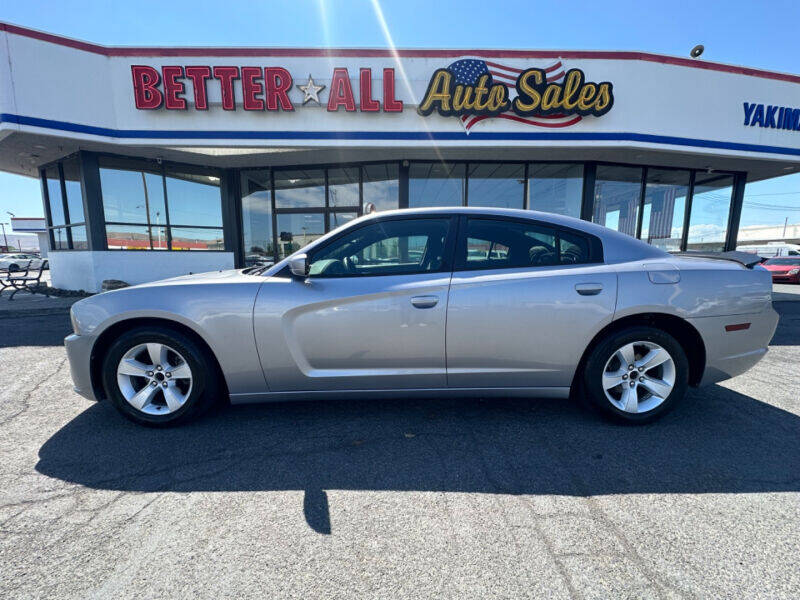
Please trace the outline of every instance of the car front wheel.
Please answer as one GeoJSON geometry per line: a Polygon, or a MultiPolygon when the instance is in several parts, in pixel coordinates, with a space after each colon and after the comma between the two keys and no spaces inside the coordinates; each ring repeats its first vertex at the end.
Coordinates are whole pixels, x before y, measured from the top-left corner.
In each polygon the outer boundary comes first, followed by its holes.
{"type": "Polygon", "coordinates": [[[673,408],[687,394],[689,366],[686,354],[678,341],[663,330],[651,327],[640,326],[628,328],[611,334],[594,348],[588,359],[584,373],[584,389],[595,406],[607,415],[619,421],[638,423],[650,422],[673,408]]]}
{"type": "Polygon", "coordinates": [[[208,407],[218,389],[215,375],[216,370],[203,348],[192,339],[179,331],[160,327],[141,327],[124,333],[108,348],[103,364],[103,384],[107,396],[118,410],[126,417],[140,424],[159,427],[179,424],[198,416],[208,407]]]}

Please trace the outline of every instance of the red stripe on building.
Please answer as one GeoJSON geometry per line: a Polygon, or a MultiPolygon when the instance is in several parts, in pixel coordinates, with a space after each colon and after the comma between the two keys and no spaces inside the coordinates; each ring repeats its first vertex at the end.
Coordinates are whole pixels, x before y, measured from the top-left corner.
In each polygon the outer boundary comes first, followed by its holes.
{"type": "Polygon", "coordinates": [[[445,58],[456,58],[468,55],[483,58],[538,59],[636,60],[737,74],[796,83],[800,83],[800,76],[745,67],[635,51],[497,50],[474,49],[410,50],[333,48],[327,49],[269,48],[171,47],[107,47],[0,22],[0,31],[106,56],[131,57],[316,57],[445,58]]]}

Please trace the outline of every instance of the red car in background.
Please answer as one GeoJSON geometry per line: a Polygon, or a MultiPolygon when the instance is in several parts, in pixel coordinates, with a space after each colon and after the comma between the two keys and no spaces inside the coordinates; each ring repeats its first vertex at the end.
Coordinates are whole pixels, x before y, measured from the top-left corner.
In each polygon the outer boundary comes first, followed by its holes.
{"type": "Polygon", "coordinates": [[[771,272],[773,283],[800,283],[800,257],[779,257],[766,260],[762,265],[771,272]]]}

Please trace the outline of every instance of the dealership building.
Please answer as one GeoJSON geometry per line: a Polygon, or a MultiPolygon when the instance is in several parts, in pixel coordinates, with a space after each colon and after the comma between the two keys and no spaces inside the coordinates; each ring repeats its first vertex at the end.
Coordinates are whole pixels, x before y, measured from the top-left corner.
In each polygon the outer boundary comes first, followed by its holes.
{"type": "Polygon", "coordinates": [[[371,49],[107,47],[0,23],[0,170],[40,178],[53,282],[56,287],[97,291],[106,278],[136,283],[192,272],[232,268],[281,259],[308,242],[366,212],[425,206],[491,206],[545,211],[594,221],[670,251],[735,249],[746,184],[795,172],[800,168],[800,76],[643,52],[504,50],[401,50],[371,49]]]}

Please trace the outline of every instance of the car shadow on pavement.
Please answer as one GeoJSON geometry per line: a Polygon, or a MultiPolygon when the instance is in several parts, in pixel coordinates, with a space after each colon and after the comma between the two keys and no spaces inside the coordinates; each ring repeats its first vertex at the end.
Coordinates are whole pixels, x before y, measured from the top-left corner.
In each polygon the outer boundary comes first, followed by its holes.
{"type": "Polygon", "coordinates": [[[301,402],[222,408],[188,426],[164,430],[142,428],[124,420],[105,404],[95,404],[59,430],[40,448],[36,470],[47,476],[98,489],[155,492],[305,490],[303,509],[308,525],[321,534],[332,531],[325,490],[386,490],[582,496],[612,494],[669,493],[742,493],[800,491],[800,417],[720,386],[692,391],[683,404],[655,424],[635,427],[609,423],[573,401],[508,399],[496,400],[408,400],[301,402]]]}
{"type": "Polygon", "coordinates": [[[800,302],[796,301],[791,302],[785,301],[773,302],[773,307],[780,315],[780,320],[779,325],[773,338],[770,343],[770,346],[800,345],[800,302]]]}
{"type": "MultiPolygon", "coordinates": [[[[65,337],[72,332],[69,314],[33,315],[23,315],[9,316],[0,314],[0,348],[5,348],[39,346],[63,346],[65,337]]],[[[1,297],[0,301],[6,301],[1,297]]]]}

